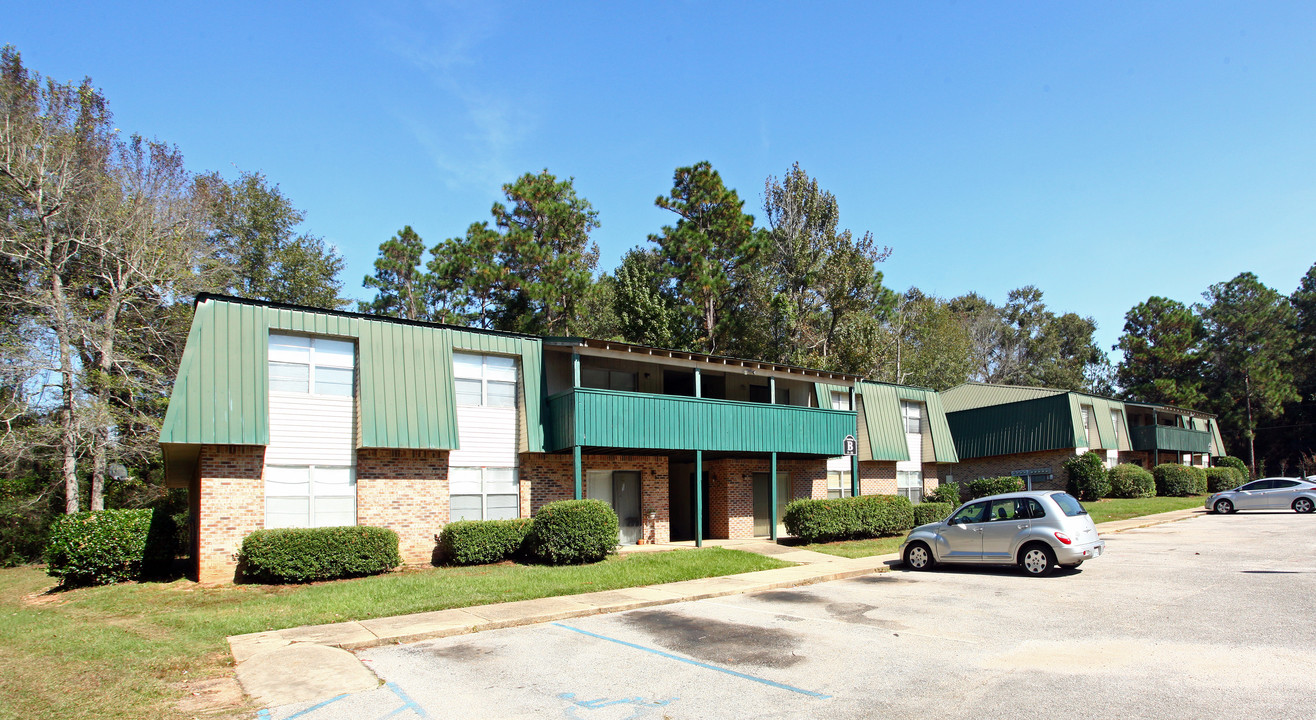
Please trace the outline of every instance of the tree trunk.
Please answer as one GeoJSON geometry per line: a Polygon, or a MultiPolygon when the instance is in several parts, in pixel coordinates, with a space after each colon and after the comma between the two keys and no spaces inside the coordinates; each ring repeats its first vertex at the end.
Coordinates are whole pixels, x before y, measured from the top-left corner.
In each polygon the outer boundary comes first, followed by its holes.
{"type": "Polygon", "coordinates": [[[72,514],[80,511],[80,497],[76,469],[75,380],[73,373],[71,339],[68,315],[66,311],[63,281],[58,272],[52,272],[51,282],[53,323],[57,339],[59,362],[60,386],[62,395],[60,413],[60,446],[62,458],[61,472],[66,494],[66,513],[72,514]]]}
{"type": "Polygon", "coordinates": [[[112,420],[108,414],[111,400],[109,380],[114,363],[114,329],[117,322],[118,298],[112,293],[108,299],[106,308],[102,316],[101,345],[99,349],[98,366],[100,376],[97,381],[96,394],[103,412],[107,413],[105,421],[93,434],[91,486],[90,490],[89,509],[95,511],[104,510],[104,489],[108,459],[112,420]]]}
{"type": "Polygon", "coordinates": [[[1254,443],[1255,437],[1251,403],[1250,376],[1245,374],[1245,398],[1247,421],[1247,433],[1249,449],[1249,464],[1253,477],[1260,477],[1256,467],[1255,450],[1254,443]]]}

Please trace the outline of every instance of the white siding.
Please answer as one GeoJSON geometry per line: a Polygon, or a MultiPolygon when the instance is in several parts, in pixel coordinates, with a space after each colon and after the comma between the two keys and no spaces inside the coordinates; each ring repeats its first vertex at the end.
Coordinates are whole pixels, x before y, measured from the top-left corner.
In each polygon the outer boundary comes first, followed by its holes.
{"type": "Polygon", "coordinates": [[[513,467],[517,465],[518,431],[517,412],[515,408],[472,407],[457,407],[458,430],[460,449],[450,452],[449,465],[453,467],[513,467]]]}
{"type": "Polygon", "coordinates": [[[270,421],[270,443],[267,449],[265,463],[272,465],[321,465],[352,466],[355,434],[354,398],[271,392],[269,397],[270,421]]]}
{"type": "Polygon", "coordinates": [[[832,471],[849,472],[852,468],[852,462],[850,456],[843,456],[841,457],[829,458],[827,461],[827,470],[832,471]]]}

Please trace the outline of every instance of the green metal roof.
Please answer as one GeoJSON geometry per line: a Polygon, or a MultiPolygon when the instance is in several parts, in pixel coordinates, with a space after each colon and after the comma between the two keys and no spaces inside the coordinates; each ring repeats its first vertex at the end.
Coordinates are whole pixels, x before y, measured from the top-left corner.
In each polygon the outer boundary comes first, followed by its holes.
{"type": "Polygon", "coordinates": [[[869,442],[869,456],[861,456],[859,460],[910,460],[900,405],[900,399],[924,403],[926,417],[932,438],[936,462],[954,463],[959,461],[955,446],[939,394],[935,390],[882,383],[860,382],[856,386],[862,398],[864,416],[869,442]]]}
{"type": "Polygon", "coordinates": [[[960,457],[971,458],[1090,446],[1082,422],[1081,405],[1092,406],[1092,426],[1097,435],[1090,447],[1094,449],[1119,449],[1119,439],[1111,415],[1112,410],[1121,411],[1122,437],[1130,437],[1124,402],[1101,396],[1043,388],[967,383],[946,391],[943,399],[947,406],[961,408],[947,414],[960,457]]]}
{"type": "Polygon", "coordinates": [[[452,370],[452,349],[520,355],[522,362],[525,413],[530,451],[543,451],[542,348],[539,340],[526,336],[487,333],[352,314],[250,302],[238,298],[200,297],[160,437],[161,444],[268,444],[268,335],[271,330],[354,338],[357,342],[361,447],[420,449],[458,449],[452,370]]]}
{"type": "Polygon", "coordinates": [[[949,413],[989,406],[1018,402],[1062,394],[1066,391],[1046,388],[993,384],[976,382],[966,382],[951,388],[941,393],[941,398],[945,411],[949,413]]]}

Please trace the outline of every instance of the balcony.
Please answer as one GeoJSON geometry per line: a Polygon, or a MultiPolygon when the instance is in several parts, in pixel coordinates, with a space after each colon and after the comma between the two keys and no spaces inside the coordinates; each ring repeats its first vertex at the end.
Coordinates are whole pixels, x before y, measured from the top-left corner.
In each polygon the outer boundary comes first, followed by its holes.
{"type": "Polygon", "coordinates": [[[1153,451],[1157,450],[1196,453],[1206,453],[1210,452],[1211,432],[1158,425],[1154,426],[1130,427],[1131,448],[1136,451],[1153,451]]]}
{"type": "Polygon", "coordinates": [[[556,394],[549,398],[545,449],[551,452],[575,446],[643,450],[695,450],[751,453],[772,452],[833,456],[842,454],[844,436],[856,434],[857,422],[854,412],[780,405],[580,388],[556,394]]]}

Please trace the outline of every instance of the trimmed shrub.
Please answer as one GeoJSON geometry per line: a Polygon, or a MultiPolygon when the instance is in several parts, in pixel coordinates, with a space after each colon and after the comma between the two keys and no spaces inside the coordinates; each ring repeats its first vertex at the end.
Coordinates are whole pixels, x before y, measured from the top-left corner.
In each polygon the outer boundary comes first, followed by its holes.
{"type": "Polygon", "coordinates": [[[944,503],[952,506],[952,510],[956,508],[961,504],[960,495],[960,487],[958,483],[952,482],[939,484],[927,497],[927,502],[936,503],[944,503]]]}
{"type": "Polygon", "coordinates": [[[243,579],[274,583],[300,583],[381,574],[401,565],[398,534],[391,529],[367,526],[320,527],[258,530],[244,537],[239,559],[243,579]]]}
{"type": "Polygon", "coordinates": [[[1234,467],[1224,466],[1206,468],[1207,492],[1216,493],[1235,488],[1243,484],[1243,473],[1234,467]]]}
{"type": "Polygon", "coordinates": [[[832,499],[801,499],[788,503],[784,516],[784,523],[789,533],[807,542],[820,542],[834,540],[876,537],[894,535],[908,530],[914,526],[914,507],[905,496],[870,495],[866,496],[832,499]]]}
{"type": "Polygon", "coordinates": [[[1025,486],[1022,478],[1010,476],[991,478],[982,478],[965,483],[961,489],[967,493],[967,498],[964,498],[964,502],[991,495],[1023,491],[1025,486]]]}
{"type": "Polygon", "coordinates": [[[933,502],[925,502],[913,506],[914,512],[914,527],[947,519],[958,505],[951,505],[947,503],[933,502]]]}
{"type": "Polygon", "coordinates": [[[535,516],[527,541],[527,546],[531,557],[548,564],[580,564],[600,561],[615,550],[618,544],[619,524],[617,516],[611,506],[599,500],[582,499],[553,502],[543,506],[535,516]]]}
{"type": "Polygon", "coordinates": [[[1154,497],[1156,493],[1156,484],[1152,473],[1135,464],[1126,463],[1118,465],[1108,471],[1108,481],[1111,488],[1108,497],[1121,498],[1139,498],[1154,497]]]}
{"type": "Polygon", "coordinates": [[[504,520],[457,521],[447,524],[441,532],[438,544],[440,554],[447,562],[462,565],[492,564],[522,555],[525,542],[531,530],[533,522],[529,517],[504,520]]]}
{"type": "Polygon", "coordinates": [[[1207,475],[1204,468],[1193,466],[1186,466],[1193,479],[1192,494],[1198,495],[1205,494],[1208,488],[1207,475]]]}
{"type": "Polygon", "coordinates": [[[48,574],[59,579],[64,586],[107,584],[154,576],[168,571],[177,549],[175,526],[167,512],[149,509],[84,512],[59,517],[52,524],[44,554],[48,574]]]}
{"type": "Polygon", "coordinates": [[[1230,467],[1237,470],[1241,479],[1239,484],[1245,483],[1251,479],[1251,475],[1247,464],[1239,458],[1232,456],[1222,456],[1215,458],[1215,463],[1216,467],[1230,467]]]}
{"type": "Polygon", "coordinates": [[[1196,475],[1186,466],[1175,463],[1164,463],[1156,466],[1153,470],[1157,496],[1188,496],[1195,493],[1197,482],[1196,475]]]}
{"type": "Polygon", "coordinates": [[[1067,492],[1082,501],[1095,501],[1107,496],[1111,489],[1102,457],[1095,452],[1089,451],[1082,455],[1066,460],[1064,466],[1068,477],[1067,492]]]}

